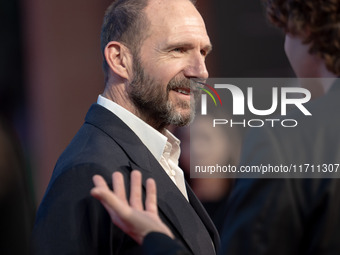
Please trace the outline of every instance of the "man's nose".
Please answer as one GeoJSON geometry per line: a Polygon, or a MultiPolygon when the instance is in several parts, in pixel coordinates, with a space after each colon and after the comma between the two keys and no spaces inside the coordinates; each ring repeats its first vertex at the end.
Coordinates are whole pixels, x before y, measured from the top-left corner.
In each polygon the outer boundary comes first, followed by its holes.
{"type": "Polygon", "coordinates": [[[198,53],[193,56],[192,56],[188,59],[188,63],[186,67],[185,66],[184,75],[188,78],[192,78],[207,79],[209,75],[205,62],[205,58],[202,54],[198,53]]]}

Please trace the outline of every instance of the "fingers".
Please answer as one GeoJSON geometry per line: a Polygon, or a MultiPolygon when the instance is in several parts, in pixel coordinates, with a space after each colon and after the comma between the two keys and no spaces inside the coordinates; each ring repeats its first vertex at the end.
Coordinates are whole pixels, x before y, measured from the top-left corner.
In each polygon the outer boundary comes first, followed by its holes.
{"type": "Polygon", "coordinates": [[[131,174],[131,181],[130,200],[130,204],[132,208],[139,210],[143,210],[142,197],[142,176],[140,172],[136,170],[133,170],[131,174]]]}
{"type": "Polygon", "coordinates": [[[107,184],[103,177],[99,175],[95,175],[94,177],[93,175],[93,181],[95,185],[95,187],[91,189],[91,195],[98,199],[103,203],[109,204],[113,207],[117,207],[115,205],[117,198],[117,196],[109,189],[107,184]]]}
{"type": "Polygon", "coordinates": [[[98,175],[94,175],[92,179],[93,179],[94,185],[99,188],[99,187],[103,188],[107,188],[108,189],[107,183],[106,182],[102,176],[98,175]]]}
{"type": "MultiPolygon", "coordinates": [[[[93,176],[93,180],[95,187],[91,191],[91,195],[100,200],[107,205],[109,205],[113,208],[117,207],[117,199],[127,204],[126,194],[123,175],[119,172],[115,172],[112,174],[113,192],[112,193],[103,177],[98,175],[93,176]]],[[[142,176],[140,172],[134,169],[131,174],[130,204],[131,208],[138,210],[143,210],[142,193],[142,176]]],[[[150,178],[146,182],[146,197],[145,206],[146,210],[154,214],[158,214],[157,203],[157,197],[156,184],[154,180],[150,178]]]]}
{"type": "MultiPolygon", "coordinates": [[[[91,189],[91,195],[100,201],[106,209],[110,215],[112,220],[116,225],[120,218],[121,219],[127,218],[131,212],[124,194],[124,200],[117,196],[117,191],[113,192],[110,190],[106,182],[102,176],[96,175],[92,177],[95,187],[91,189]]],[[[117,179],[116,183],[118,186],[118,193],[124,191],[125,191],[124,182],[122,184],[123,178],[121,174],[116,174],[112,176],[117,179]]]]}
{"type": "Polygon", "coordinates": [[[145,205],[146,211],[148,211],[155,214],[158,214],[157,199],[157,195],[156,184],[154,180],[154,179],[149,178],[146,182],[146,198],[145,205]]]}
{"type": "Polygon", "coordinates": [[[124,180],[123,174],[117,171],[112,174],[112,176],[113,190],[117,197],[122,200],[127,200],[126,198],[126,194],[124,180]]]}
{"type": "Polygon", "coordinates": [[[146,199],[145,204],[146,210],[143,209],[142,194],[142,174],[138,171],[134,170],[131,174],[131,180],[130,205],[126,199],[123,175],[117,171],[113,175],[113,185],[114,191],[112,192],[107,185],[104,179],[100,176],[94,176],[93,180],[95,187],[91,190],[91,194],[98,198],[107,211],[110,215],[112,222],[139,243],[141,244],[146,234],[152,232],[158,232],[163,233],[174,239],[173,235],[169,228],[162,222],[157,213],[157,197],[156,184],[153,179],[148,179],[146,182],[146,199]]]}
{"type": "Polygon", "coordinates": [[[102,199],[102,195],[103,191],[108,190],[110,190],[109,189],[106,182],[103,177],[99,175],[94,175],[92,179],[93,179],[93,184],[94,182],[95,187],[91,189],[91,195],[100,200],[102,199]]]}

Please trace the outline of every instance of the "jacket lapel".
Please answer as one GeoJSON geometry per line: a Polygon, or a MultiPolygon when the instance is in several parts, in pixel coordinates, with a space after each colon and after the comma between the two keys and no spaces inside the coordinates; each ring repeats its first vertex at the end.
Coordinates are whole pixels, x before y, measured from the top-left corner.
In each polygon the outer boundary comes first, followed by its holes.
{"type": "Polygon", "coordinates": [[[95,125],[112,138],[121,148],[131,160],[130,166],[132,171],[134,169],[140,170],[143,174],[143,186],[145,190],[145,180],[150,177],[154,178],[157,184],[157,190],[159,213],[171,225],[173,230],[177,232],[177,236],[181,238],[191,250],[195,254],[212,254],[213,248],[211,242],[212,239],[216,243],[216,237],[217,231],[213,233],[215,229],[209,217],[202,206],[193,193],[187,184],[188,195],[190,203],[189,203],[150,152],[131,129],[116,116],[100,105],[95,104],[91,106],[85,120],[89,124],[95,125]]]}
{"type": "Polygon", "coordinates": [[[220,246],[220,237],[216,228],[210,217],[206,211],[203,206],[194,193],[189,185],[186,183],[187,192],[189,200],[191,205],[197,213],[200,218],[207,229],[212,240],[214,244],[214,246],[216,253],[217,253],[220,246]]]}
{"type": "MultiPolygon", "coordinates": [[[[199,218],[206,213],[202,206],[196,203],[200,203],[190,189],[190,203],[186,199],[156,160],[150,163],[152,172],[146,170],[137,165],[131,164],[131,168],[140,170],[143,174],[143,185],[145,190],[145,183],[146,179],[151,177],[156,180],[159,212],[172,227],[177,233],[173,233],[177,236],[189,247],[194,254],[213,254],[213,249],[212,240],[214,240],[215,235],[210,236],[209,233],[214,227],[212,222],[210,226],[206,226],[203,219],[199,218]],[[194,200],[195,207],[192,206],[191,201],[194,200]]],[[[206,215],[208,219],[210,217],[206,215]]]]}

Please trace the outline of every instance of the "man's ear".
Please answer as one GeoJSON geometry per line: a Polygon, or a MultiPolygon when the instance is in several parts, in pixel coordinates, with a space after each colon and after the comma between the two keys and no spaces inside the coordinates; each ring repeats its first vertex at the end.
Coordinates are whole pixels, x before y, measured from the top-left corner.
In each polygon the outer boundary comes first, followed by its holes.
{"type": "Polygon", "coordinates": [[[108,65],[111,70],[117,75],[124,79],[130,80],[129,79],[131,74],[130,69],[131,71],[131,62],[132,64],[131,58],[132,58],[130,53],[127,47],[120,43],[115,41],[110,41],[106,46],[104,52],[105,58],[108,65]]]}

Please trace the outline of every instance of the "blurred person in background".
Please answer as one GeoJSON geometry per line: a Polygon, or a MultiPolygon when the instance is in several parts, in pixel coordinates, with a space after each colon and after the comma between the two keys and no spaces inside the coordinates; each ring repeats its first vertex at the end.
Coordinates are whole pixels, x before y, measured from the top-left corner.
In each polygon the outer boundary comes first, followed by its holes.
{"type": "Polygon", "coordinates": [[[234,179],[223,176],[208,178],[190,178],[190,164],[193,166],[208,166],[217,164],[221,166],[238,166],[241,147],[241,134],[238,126],[231,127],[217,126],[211,133],[211,124],[214,119],[225,119],[231,116],[224,110],[214,110],[214,112],[206,116],[196,116],[194,121],[190,127],[178,128],[175,133],[181,141],[181,146],[182,154],[180,160],[181,167],[186,174],[186,177],[191,187],[196,195],[200,200],[210,216],[219,232],[221,231],[225,216],[225,204],[233,187],[234,179]]]}
{"type": "Polygon", "coordinates": [[[29,254],[29,240],[34,221],[35,207],[34,194],[32,186],[31,171],[28,158],[25,154],[27,151],[26,130],[27,126],[26,117],[26,104],[24,76],[23,67],[22,34],[20,4],[20,0],[5,1],[7,0],[0,0],[0,19],[1,29],[0,52],[0,229],[0,254],[9,255],[22,255],[29,254]]]}
{"type": "Polygon", "coordinates": [[[32,192],[30,187],[26,162],[20,142],[14,130],[6,118],[2,117],[0,113],[0,223],[1,229],[0,250],[0,254],[28,254],[29,250],[29,240],[34,218],[35,209],[32,192]]]}

